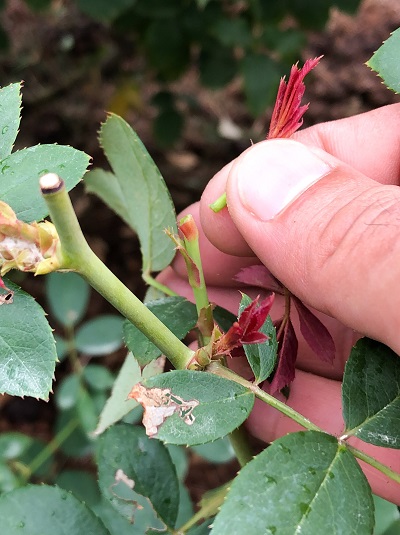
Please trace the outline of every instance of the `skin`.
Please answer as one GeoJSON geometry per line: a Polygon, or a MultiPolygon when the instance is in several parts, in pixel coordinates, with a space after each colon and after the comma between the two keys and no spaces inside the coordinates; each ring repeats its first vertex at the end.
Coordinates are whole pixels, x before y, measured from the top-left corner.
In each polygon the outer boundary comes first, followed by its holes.
{"type": "MultiPolygon", "coordinates": [[[[201,235],[200,244],[210,300],[237,313],[240,298],[237,285],[231,278],[243,267],[260,261],[285,285],[315,311],[334,337],[337,353],[333,366],[319,361],[300,337],[296,378],[292,384],[289,405],[328,432],[338,436],[343,434],[344,425],[341,414],[341,382],[344,366],[352,346],[359,337],[366,335],[383,342],[399,354],[400,304],[400,240],[398,236],[400,212],[400,103],[346,119],[318,125],[297,133],[292,138],[310,147],[330,166],[330,172],[304,192],[271,220],[261,221],[244,206],[239,198],[240,180],[253,178],[242,154],[212,178],[203,194],[201,201],[189,207],[184,213],[191,213],[197,221],[201,235]],[[227,195],[229,208],[215,215],[208,206],[225,191],[227,195]]],[[[257,401],[248,422],[249,431],[269,443],[289,432],[300,430],[298,425],[265,404],[257,401]]],[[[400,505],[400,486],[370,466],[360,463],[375,493],[400,505]]],[[[160,280],[180,294],[192,299],[183,262],[179,258],[159,276],[160,280]]],[[[398,450],[373,446],[352,437],[348,442],[400,473],[400,454],[398,450]]],[[[281,315],[282,303],[278,297],[272,311],[272,318],[281,315]]],[[[247,287],[245,291],[253,296],[258,295],[247,287]]],[[[250,147],[246,152],[248,158],[254,148],[250,147]]],[[[233,362],[236,369],[241,363],[233,362]]]]}

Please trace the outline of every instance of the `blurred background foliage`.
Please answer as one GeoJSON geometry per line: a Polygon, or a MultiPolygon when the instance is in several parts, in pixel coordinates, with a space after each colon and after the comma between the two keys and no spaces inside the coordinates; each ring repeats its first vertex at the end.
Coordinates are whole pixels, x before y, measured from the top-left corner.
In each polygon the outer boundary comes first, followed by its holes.
{"type": "MultiPolygon", "coordinates": [[[[116,86],[107,108],[124,116],[128,109],[140,106],[143,88],[149,83],[157,83],[158,89],[152,96],[151,103],[154,109],[153,134],[160,147],[170,147],[181,137],[187,114],[197,108],[196,95],[191,92],[177,90],[175,82],[194,68],[202,86],[214,90],[224,88],[234,80],[239,80],[248,111],[252,117],[257,118],[273,103],[279,78],[299,59],[306,44],[308,32],[323,29],[333,6],[351,13],[357,9],[360,0],[166,0],[79,0],[71,1],[49,0],[1,0],[0,5],[3,23],[0,38],[1,50],[10,60],[6,67],[8,78],[24,77],[34,102],[54,97],[56,93],[76,84],[90,83],[90,77],[98,77],[98,85],[116,69],[116,86]],[[35,67],[37,63],[42,64],[33,77],[25,76],[27,70],[35,67]]],[[[227,137],[239,136],[234,126],[225,122],[221,129],[227,137]]]]}

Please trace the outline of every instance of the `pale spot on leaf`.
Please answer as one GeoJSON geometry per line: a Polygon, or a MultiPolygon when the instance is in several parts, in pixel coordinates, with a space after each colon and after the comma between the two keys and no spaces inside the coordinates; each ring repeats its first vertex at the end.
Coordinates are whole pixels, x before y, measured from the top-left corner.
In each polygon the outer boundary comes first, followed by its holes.
{"type": "Polygon", "coordinates": [[[124,473],[122,469],[118,469],[116,472],[115,477],[115,482],[122,482],[130,488],[133,489],[135,485],[135,482],[131,479],[124,473]]]}
{"type": "Polygon", "coordinates": [[[198,400],[191,400],[185,401],[180,397],[172,393],[170,389],[150,388],[149,390],[138,382],[133,388],[128,397],[134,399],[140,403],[144,408],[143,423],[146,429],[146,433],[150,438],[156,435],[159,427],[163,424],[166,419],[176,413],[187,425],[192,425],[196,419],[193,413],[193,409],[200,404],[198,400]]]}

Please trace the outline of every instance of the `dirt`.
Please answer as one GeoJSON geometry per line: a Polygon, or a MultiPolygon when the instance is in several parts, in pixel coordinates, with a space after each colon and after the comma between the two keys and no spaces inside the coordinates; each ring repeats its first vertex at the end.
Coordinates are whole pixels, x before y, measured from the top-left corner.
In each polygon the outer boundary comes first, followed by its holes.
{"type": "MultiPolygon", "coordinates": [[[[21,0],[11,0],[3,23],[13,36],[9,54],[0,58],[0,85],[21,79],[25,79],[23,118],[16,148],[42,143],[70,144],[92,155],[94,164],[102,166],[106,163],[95,139],[98,126],[105,117],[105,110],[116,106],[117,90],[136,68],[135,58],[131,57],[126,43],[118,43],[103,27],[80,16],[72,9],[60,12],[56,17],[34,16],[21,0]],[[100,42],[102,46],[102,57],[98,58],[100,42]]],[[[198,199],[205,185],[212,175],[249,145],[251,139],[261,139],[266,131],[269,114],[256,120],[250,119],[243,102],[240,84],[236,81],[223,90],[211,92],[199,86],[194,68],[173,86],[182,93],[194,93],[198,103],[197,110],[188,118],[183,138],[173,149],[162,152],[153,139],[151,125],[155,112],[149,101],[158,88],[152,80],[135,90],[125,116],[139,134],[161,170],[170,189],[178,210],[198,199]],[[218,137],[216,133],[222,119],[228,119],[246,134],[242,139],[234,141],[218,137]]],[[[312,103],[305,119],[305,126],[349,116],[400,100],[383,86],[379,78],[366,67],[365,63],[388,35],[400,25],[400,3],[396,0],[364,0],[355,18],[333,10],[325,32],[311,34],[302,59],[323,54],[324,58],[307,85],[306,99],[312,103]]],[[[93,248],[120,278],[140,297],[145,289],[140,276],[140,254],[136,237],[102,203],[93,197],[84,196],[83,188],[79,186],[73,195],[75,206],[85,232],[93,248]]],[[[52,404],[4,397],[1,402],[0,431],[16,430],[47,440],[51,437],[54,414],[52,404]]],[[[204,491],[221,484],[235,475],[238,468],[236,462],[214,467],[194,456],[188,481],[194,499],[198,500],[204,491]]],[[[44,305],[43,287],[40,281],[29,277],[23,285],[44,305]]],[[[102,299],[93,296],[90,311],[92,316],[109,309],[102,299]]],[[[117,365],[123,355],[118,355],[111,365],[117,365]]]]}

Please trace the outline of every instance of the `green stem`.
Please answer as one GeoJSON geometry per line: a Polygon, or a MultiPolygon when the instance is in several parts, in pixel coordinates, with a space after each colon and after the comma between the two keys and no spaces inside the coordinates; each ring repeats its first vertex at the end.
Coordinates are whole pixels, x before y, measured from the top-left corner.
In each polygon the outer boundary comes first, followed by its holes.
{"type": "Polygon", "coordinates": [[[167,286],[163,284],[158,281],[148,273],[143,273],[142,276],[144,282],[150,286],[169,296],[177,296],[179,295],[167,286]]]}
{"type": "Polygon", "coordinates": [[[208,206],[215,212],[216,213],[217,213],[227,206],[227,200],[226,193],[223,193],[218,199],[208,206]]]}
{"type": "Polygon", "coordinates": [[[200,509],[181,527],[177,530],[177,534],[182,534],[186,532],[200,521],[217,514],[225,499],[226,495],[230,488],[231,482],[228,482],[222,486],[207,493],[202,497],[200,509]]]}
{"type": "MultiPolygon", "coordinates": [[[[187,215],[179,221],[178,227],[182,227],[185,223],[191,226],[191,228],[196,230],[192,233],[196,236],[191,235],[189,239],[185,234],[183,238],[185,249],[186,251],[194,263],[198,271],[198,282],[192,284],[192,288],[194,295],[198,315],[200,315],[201,310],[209,307],[209,301],[204,276],[200,252],[197,227],[191,215],[187,215]]],[[[189,282],[193,279],[190,276],[189,282]]]]}
{"type": "Polygon", "coordinates": [[[393,471],[392,469],[376,460],[376,459],[366,454],[360,450],[352,446],[345,443],[346,448],[351,452],[354,456],[370,465],[378,470],[394,481],[400,484],[400,474],[393,471]]]}
{"type": "Polygon", "coordinates": [[[192,289],[199,319],[198,325],[200,333],[199,346],[205,346],[210,342],[214,326],[213,314],[208,297],[203,270],[199,244],[199,235],[197,227],[192,215],[188,214],[178,222],[178,227],[183,237],[184,249],[191,261],[186,261],[188,273],[188,279],[192,289]],[[193,271],[197,269],[197,274],[193,271]]]}
{"type": "Polygon", "coordinates": [[[240,425],[240,427],[231,432],[228,436],[231,444],[234,450],[236,456],[241,467],[245,466],[247,463],[253,459],[253,454],[247,439],[247,435],[244,427],[240,425]]]}
{"type": "Polygon", "coordinates": [[[60,446],[72,433],[77,427],[80,422],[76,419],[71,419],[54,437],[39,453],[31,462],[27,467],[27,471],[28,479],[33,474],[45,463],[48,458],[58,450],[60,446]]]}
{"type": "MultiPolygon", "coordinates": [[[[318,427],[309,420],[296,411],[265,392],[257,386],[234,373],[234,372],[223,366],[218,362],[212,362],[207,369],[210,372],[238,383],[252,391],[256,397],[279,411],[307,429],[327,433],[323,429],[318,427]]],[[[396,482],[400,484],[400,474],[395,472],[388,467],[377,460],[358,449],[345,443],[344,439],[338,438],[339,442],[343,444],[354,456],[372,466],[396,482]]]]}
{"type": "Polygon", "coordinates": [[[184,369],[195,353],[179,340],[104,264],[103,264],[90,248],[84,237],[63,181],[59,178],[59,183],[49,187],[41,182],[42,193],[48,207],[52,221],[56,228],[61,242],[61,255],[62,269],[67,269],[75,271],[82,275],[90,284],[94,288],[166,355],[174,367],[178,369],[184,369]]]}
{"type": "Polygon", "coordinates": [[[325,431],[314,424],[309,420],[287,405],[266,392],[256,385],[245,379],[217,362],[212,362],[207,369],[210,372],[230,380],[238,383],[252,391],[256,397],[271,406],[275,408],[305,428],[311,430],[325,432],[325,431]]]}

